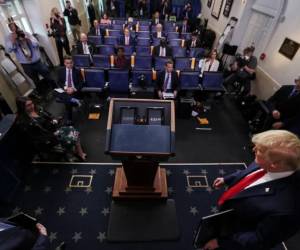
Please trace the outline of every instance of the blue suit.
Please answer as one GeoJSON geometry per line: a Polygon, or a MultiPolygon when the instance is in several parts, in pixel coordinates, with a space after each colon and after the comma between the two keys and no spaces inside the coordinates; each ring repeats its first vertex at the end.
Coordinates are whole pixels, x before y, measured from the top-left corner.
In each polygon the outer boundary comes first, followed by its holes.
{"type": "Polygon", "coordinates": [[[50,249],[50,242],[47,236],[41,235],[40,233],[37,237],[30,231],[26,229],[18,227],[14,224],[3,220],[0,220],[2,222],[13,225],[15,226],[4,231],[0,231],[0,249],[3,250],[11,250],[15,249],[30,250],[46,250],[50,249]]]}
{"type": "MultiPolygon", "coordinates": [[[[287,177],[264,183],[254,186],[244,190],[234,197],[228,200],[221,206],[221,210],[234,209],[236,213],[236,218],[233,222],[233,234],[225,238],[218,238],[220,250],[266,250],[271,248],[295,234],[299,228],[300,222],[300,204],[299,200],[300,182],[300,172],[298,171],[287,177]]],[[[224,178],[226,184],[230,187],[235,184],[245,176],[259,168],[256,164],[252,164],[246,169],[240,172],[235,173],[224,178]]]]}

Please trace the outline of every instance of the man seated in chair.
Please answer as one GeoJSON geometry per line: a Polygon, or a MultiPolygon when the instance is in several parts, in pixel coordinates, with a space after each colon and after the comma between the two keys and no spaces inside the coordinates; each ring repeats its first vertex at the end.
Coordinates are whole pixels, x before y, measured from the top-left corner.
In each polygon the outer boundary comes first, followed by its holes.
{"type": "Polygon", "coordinates": [[[179,82],[178,76],[176,72],[175,70],[174,72],[174,64],[172,60],[168,60],[165,65],[165,70],[158,75],[156,83],[157,93],[159,98],[162,99],[166,99],[170,98],[165,96],[170,96],[165,94],[167,93],[172,93],[173,95],[174,96],[170,99],[174,99],[177,97],[179,82]]]}
{"type": "MultiPolygon", "coordinates": [[[[227,190],[222,194],[218,201],[220,211],[224,211],[229,209],[233,209],[233,218],[230,224],[231,230],[227,230],[228,235],[217,236],[208,241],[203,248],[205,250],[212,250],[216,249],[229,250],[266,250],[277,249],[276,247],[296,233],[299,229],[300,223],[299,181],[300,153],[300,141],[297,136],[287,131],[281,130],[270,130],[256,135],[251,139],[254,144],[255,159],[255,163],[243,170],[226,176],[217,178],[213,183],[213,187],[217,189],[224,186],[228,186],[227,190]]],[[[217,229],[227,225],[220,223],[217,229]]]]}
{"type": "Polygon", "coordinates": [[[119,43],[120,45],[131,46],[135,46],[135,39],[134,37],[130,32],[129,28],[125,28],[124,31],[124,35],[122,35],[119,39],[119,43]]]}
{"type": "Polygon", "coordinates": [[[65,91],[62,93],[58,93],[57,95],[60,101],[66,104],[67,118],[68,122],[72,123],[72,107],[77,106],[81,106],[80,102],[77,98],[79,97],[79,93],[81,88],[81,78],[80,71],[74,67],[73,66],[73,62],[72,57],[68,56],[64,56],[64,67],[58,70],[58,86],[65,91]]]}
{"type": "Polygon", "coordinates": [[[102,34],[100,25],[98,20],[94,20],[93,22],[93,26],[91,26],[89,33],[89,35],[96,36],[101,36],[102,34]]]}
{"type": "Polygon", "coordinates": [[[165,37],[165,35],[163,31],[163,28],[162,23],[161,25],[160,23],[156,25],[155,28],[156,32],[153,32],[152,35],[152,39],[155,38],[161,38],[165,37]]]}
{"type": "Polygon", "coordinates": [[[195,31],[193,34],[192,32],[192,36],[191,39],[187,41],[186,46],[188,49],[193,48],[199,48],[201,47],[201,43],[199,39],[198,40],[198,35],[195,31]]]}
{"type": "Polygon", "coordinates": [[[178,30],[180,34],[185,33],[189,33],[191,30],[189,25],[188,23],[188,19],[189,20],[186,16],[183,20],[181,27],[180,25],[178,30]]]}
{"type": "Polygon", "coordinates": [[[251,88],[251,80],[255,78],[255,73],[257,65],[257,58],[253,55],[255,48],[253,47],[246,47],[243,52],[243,56],[239,57],[237,57],[234,63],[230,66],[230,70],[229,74],[224,81],[224,85],[227,89],[229,86],[229,88],[233,86],[235,82],[238,82],[240,86],[239,86],[237,91],[239,95],[245,96],[249,94],[250,94],[251,88]]]}
{"type": "Polygon", "coordinates": [[[273,96],[271,96],[267,102],[268,107],[270,110],[270,115],[266,119],[263,130],[272,129],[287,129],[294,126],[299,119],[300,113],[299,109],[300,105],[300,76],[295,79],[295,86],[291,85],[282,86],[273,96]]]}
{"type": "Polygon", "coordinates": [[[172,51],[170,47],[168,45],[167,47],[167,42],[165,38],[161,38],[160,43],[160,45],[154,47],[153,50],[153,56],[158,57],[158,56],[161,57],[171,57],[172,55],[172,51]]]}
{"type": "Polygon", "coordinates": [[[77,50],[77,54],[81,54],[90,55],[90,56],[94,54],[95,50],[94,44],[89,41],[87,35],[85,33],[81,33],[80,36],[80,41],[78,41],[76,46],[77,50]]]}
{"type": "Polygon", "coordinates": [[[50,250],[50,242],[48,237],[46,228],[41,224],[37,222],[36,227],[37,233],[32,232],[28,229],[23,228],[15,224],[4,219],[0,219],[0,239],[1,249],[6,250],[13,250],[17,249],[28,250],[50,250]]]}

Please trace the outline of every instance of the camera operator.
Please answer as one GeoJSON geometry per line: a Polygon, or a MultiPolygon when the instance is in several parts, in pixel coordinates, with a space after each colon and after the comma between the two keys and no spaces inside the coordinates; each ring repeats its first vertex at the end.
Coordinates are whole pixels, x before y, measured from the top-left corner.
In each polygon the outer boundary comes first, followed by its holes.
{"type": "Polygon", "coordinates": [[[229,75],[225,78],[224,84],[226,88],[229,88],[233,86],[235,82],[238,82],[240,87],[243,88],[242,92],[238,93],[243,96],[247,95],[250,93],[251,87],[251,82],[250,82],[255,76],[255,72],[257,65],[257,58],[253,55],[254,49],[254,47],[248,47],[244,49],[243,54],[242,56],[237,56],[235,61],[234,62],[230,67],[229,75]]]}
{"type": "Polygon", "coordinates": [[[14,52],[17,60],[21,64],[23,68],[25,73],[33,80],[37,87],[38,93],[42,86],[39,86],[39,74],[42,75],[45,80],[50,87],[55,88],[54,83],[50,76],[48,68],[45,64],[42,63],[40,53],[39,44],[35,37],[27,32],[25,32],[18,27],[13,21],[10,21],[8,25],[11,32],[6,38],[6,49],[8,53],[14,52]]]}

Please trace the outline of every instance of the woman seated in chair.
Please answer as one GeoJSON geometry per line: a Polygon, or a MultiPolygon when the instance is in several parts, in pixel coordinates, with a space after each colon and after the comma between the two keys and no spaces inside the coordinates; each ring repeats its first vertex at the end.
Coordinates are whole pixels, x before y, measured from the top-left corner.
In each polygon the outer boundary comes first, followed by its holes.
{"type": "Polygon", "coordinates": [[[206,58],[199,61],[199,69],[201,69],[200,77],[202,77],[204,72],[207,71],[214,72],[218,71],[219,67],[219,61],[217,59],[217,51],[218,50],[214,49],[208,54],[210,55],[206,58]]]}
{"type": "Polygon", "coordinates": [[[106,14],[105,12],[100,20],[100,24],[109,25],[111,25],[111,19],[110,21],[108,14],[107,16],[107,12],[106,14]]]}
{"type": "Polygon", "coordinates": [[[65,149],[74,151],[81,161],[85,161],[87,156],[84,152],[81,145],[80,141],[79,132],[71,126],[65,126],[59,125],[58,120],[54,119],[50,114],[44,111],[37,111],[36,107],[31,99],[26,97],[17,97],[16,103],[17,107],[17,124],[20,130],[25,133],[36,147],[35,148],[41,152],[43,146],[48,147],[54,149],[54,147],[60,146],[65,149]]]}
{"type": "Polygon", "coordinates": [[[114,60],[114,64],[117,69],[128,69],[130,65],[129,59],[128,61],[126,58],[124,52],[125,52],[123,47],[119,47],[117,50],[117,56],[115,56],[114,60]]]}

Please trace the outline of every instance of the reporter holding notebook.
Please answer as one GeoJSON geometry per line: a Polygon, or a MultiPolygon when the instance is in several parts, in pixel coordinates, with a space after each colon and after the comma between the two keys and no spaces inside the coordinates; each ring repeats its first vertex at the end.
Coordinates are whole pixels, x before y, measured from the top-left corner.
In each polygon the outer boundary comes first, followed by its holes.
{"type": "Polygon", "coordinates": [[[227,250],[267,250],[273,248],[289,238],[299,230],[300,224],[300,200],[299,196],[300,186],[300,174],[299,170],[300,160],[300,141],[297,136],[287,131],[281,130],[271,130],[256,135],[251,139],[254,144],[255,162],[244,170],[224,177],[220,177],[215,180],[213,184],[214,188],[219,188],[225,185],[229,187],[221,196],[218,201],[220,211],[224,211],[230,209],[234,209],[235,217],[232,221],[232,233],[225,237],[217,237],[213,238],[204,245],[203,249],[208,250],[218,249],[227,250]]]}

